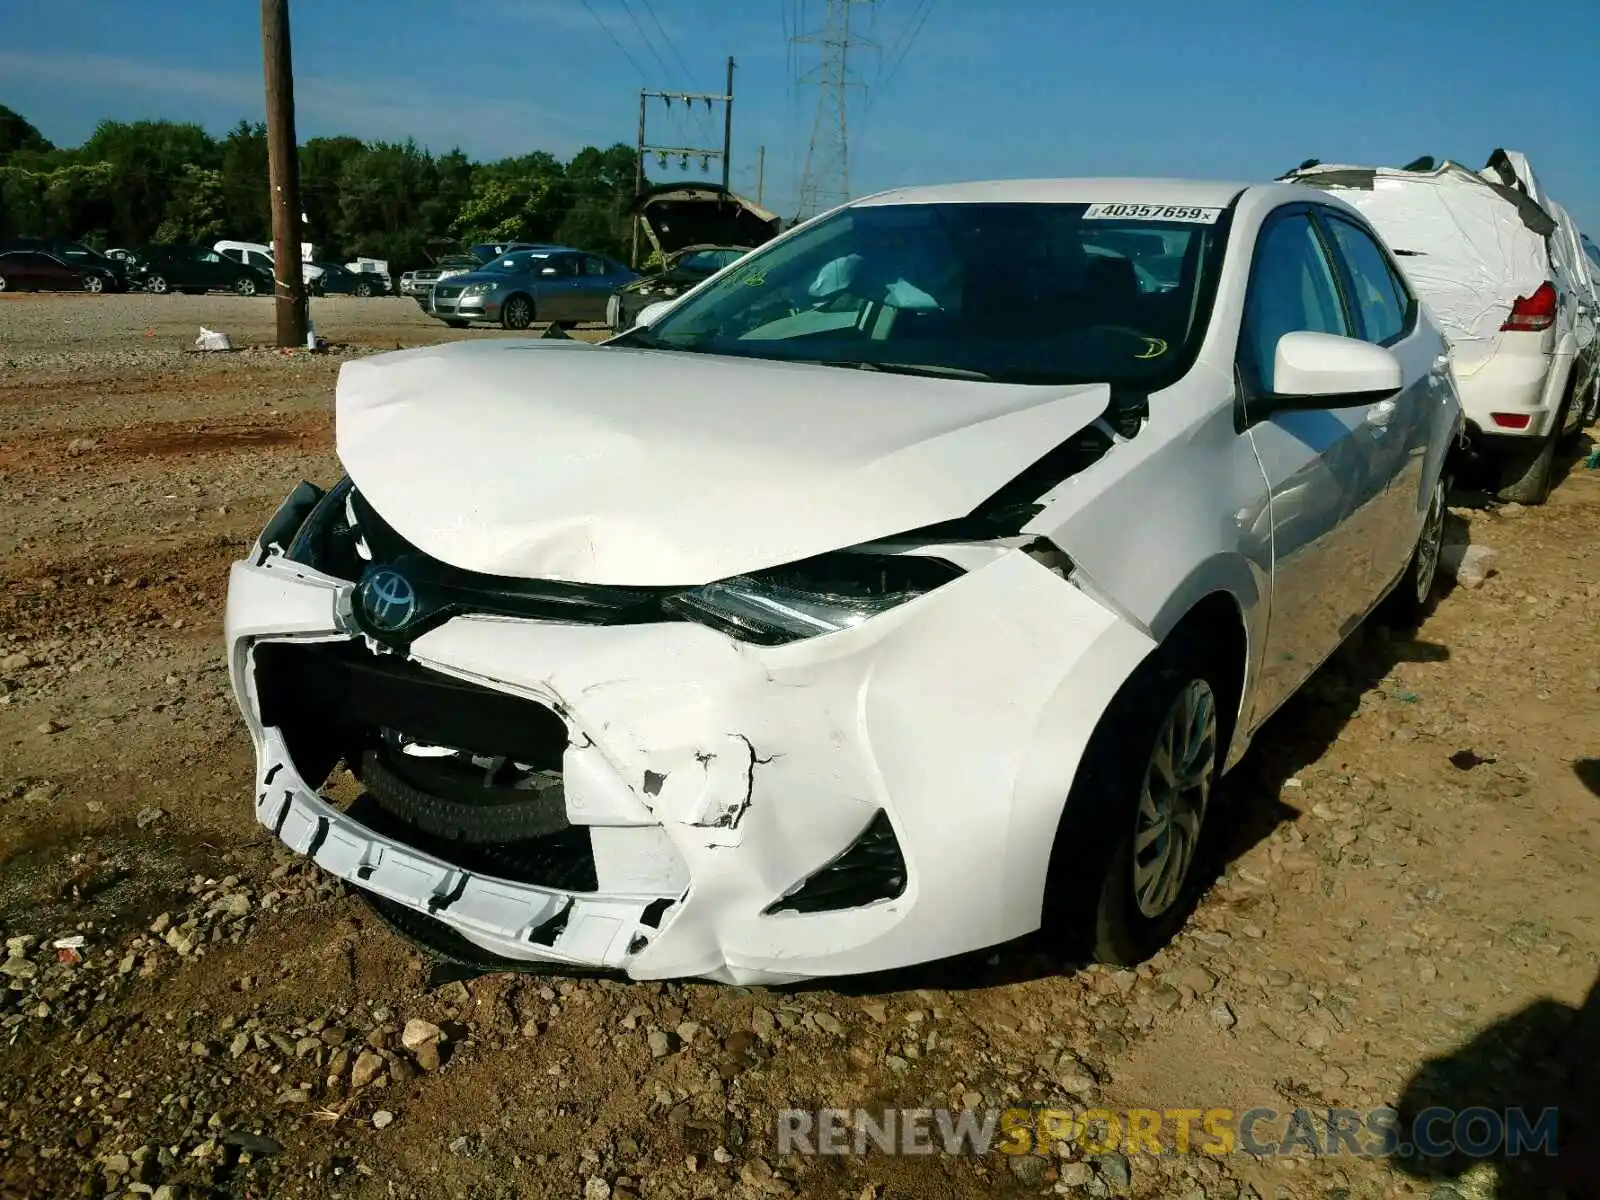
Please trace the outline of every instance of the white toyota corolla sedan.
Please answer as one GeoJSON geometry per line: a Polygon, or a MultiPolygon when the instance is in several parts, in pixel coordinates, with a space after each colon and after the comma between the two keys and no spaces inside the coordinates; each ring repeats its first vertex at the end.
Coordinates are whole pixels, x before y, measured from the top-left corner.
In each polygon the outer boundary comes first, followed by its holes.
{"type": "Polygon", "coordinates": [[[476,340],[378,355],[344,365],[337,388],[337,450],[347,475],[326,491],[301,483],[231,574],[226,627],[231,678],[256,747],[255,815],[287,844],[361,890],[401,928],[448,957],[525,968],[772,983],[897,967],[1002,943],[1041,927],[1106,962],[1139,962],[1176,932],[1205,880],[1196,851],[1228,814],[1212,805],[1213,788],[1264,721],[1380,602],[1410,620],[1426,609],[1439,555],[1448,457],[1462,421],[1443,340],[1364,218],[1336,198],[1297,187],[1133,180],[986,182],[879,193],[794,228],[602,346],[566,340],[476,340]]]}

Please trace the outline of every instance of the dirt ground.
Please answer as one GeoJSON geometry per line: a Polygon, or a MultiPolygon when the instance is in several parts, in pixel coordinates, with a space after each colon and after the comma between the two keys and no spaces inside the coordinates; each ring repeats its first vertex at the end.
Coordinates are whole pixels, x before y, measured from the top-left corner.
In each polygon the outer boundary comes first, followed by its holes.
{"type": "MultiPolygon", "coordinates": [[[[1463,496],[1454,531],[1495,550],[1494,573],[1481,587],[1452,589],[1413,638],[1364,629],[1267,728],[1228,785],[1218,879],[1181,939],[1137,973],[1071,968],[1026,945],[897,977],[791,991],[438,973],[348,891],[298,864],[252,819],[250,747],[228,692],[220,633],[226,571],[297,479],[335,479],[330,403],[337,369],[354,354],[458,337],[401,300],[319,300],[313,319],[335,352],[185,354],[203,323],[248,346],[271,338],[271,303],[223,297],[0,298],[0,936],[0,1197],[681,1197],[805,1195],[861,1199],[1033,1195],[1261,1198],[1600,1196],[1600,1168],[1542,1155],[1424,1164],[1397,1157],[1125,1152],[811,1157],[778,1152],[777,1111],[828,1107],[1296,1110],[1561,1105],[1567,1132],[1593,1098],[1592,1074],[1575,1083],[1577,1020],[1600,970],[1599,472],[1576,460],[1543,508],[1493,507],[1463,496]]],[[[1257,1137],[1284,1138],[1286,1121],[1266,1119],[1257,1137]]]]}

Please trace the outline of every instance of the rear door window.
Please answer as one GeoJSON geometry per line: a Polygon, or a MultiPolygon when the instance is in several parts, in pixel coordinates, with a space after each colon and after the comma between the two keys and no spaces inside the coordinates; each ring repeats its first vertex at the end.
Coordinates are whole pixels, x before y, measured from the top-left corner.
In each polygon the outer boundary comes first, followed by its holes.
{"type": "Polygon", "coordinates": [[[1386,256],[1370,234],[1352,223],[1337,216],[1325,214],[1324,218],[1346,270],[1353,294],[1351,300],[1364,340],[1386,346],[1398,341],[1407,331],[1410,306],[1410,298],[1398,282],[1386,256]]]}

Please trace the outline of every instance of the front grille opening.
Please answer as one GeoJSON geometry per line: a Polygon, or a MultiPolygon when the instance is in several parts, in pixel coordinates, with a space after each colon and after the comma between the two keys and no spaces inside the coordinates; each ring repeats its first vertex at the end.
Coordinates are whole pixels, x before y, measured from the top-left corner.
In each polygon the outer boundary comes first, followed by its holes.
{"type": "Polygon", "coordinates": [[[433,672],[392,654],[374,654],[359,642],[305,644],[265,642],[254,649],[255,673],[263,723],[280,728],[301,777],[367,828],[465,870],[514,882],[591,893],[599,887],[588,829],[568,823],[560,772],[568,735],[564,720],[541,704],[433,672]]]}
{"type": "Polygon", "coordinates": [[[864,832],[838,857],[806,878],[799,886],[767,907],[764,916],[781,912],[814,913],[844,910],[898,897],[904,893],[907,881],[906,866],[893,827],[884,811],[880,809],[864,832]]]}
{"type": "Polygon", "coordinates": [[[587,827],[571,827],[559,833],[498,843],[468,843],[431,834],[393,815],[368,793],[362,794],[345,809],[348,815],[376,834],[386,836],[465,871],[522,884],[576,892],[597,892],[598,881],[587,827]]]}

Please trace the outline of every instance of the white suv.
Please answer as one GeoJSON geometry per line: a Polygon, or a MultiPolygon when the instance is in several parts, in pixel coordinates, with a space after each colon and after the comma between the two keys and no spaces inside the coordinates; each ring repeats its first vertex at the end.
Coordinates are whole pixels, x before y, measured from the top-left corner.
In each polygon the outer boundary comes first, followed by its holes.
{"type": "Polygon", "coordinates": [[[1327,190],[1359,209],[1382,235],[1450,341],[1452,364],[1472,441],[1498,468],[1497,489],[1501,499],[1540,504],[1549,493],[1557,444],[1581,429],[1596,370],[1595,297],[1576,231],[1565,211],[1516,175],[1511,164],[1524,161],[1499,150],[1482,173],[1448,162],[1435,166],[1427,160],[1406,169],[1316,164],[1290,173],[1285,179],[1327,190]]]}

